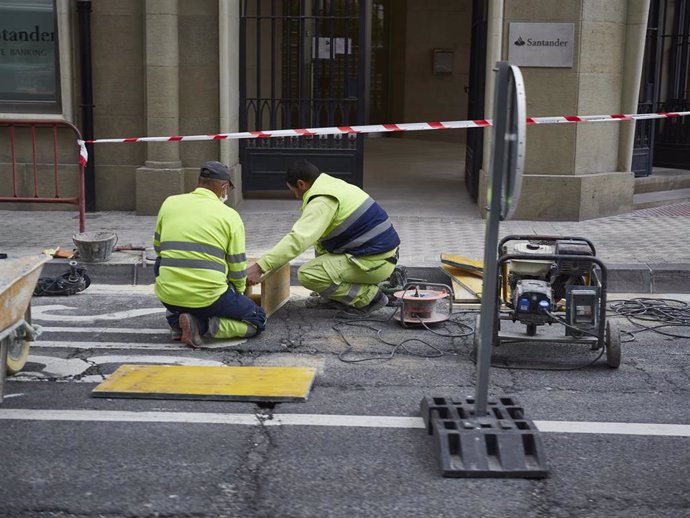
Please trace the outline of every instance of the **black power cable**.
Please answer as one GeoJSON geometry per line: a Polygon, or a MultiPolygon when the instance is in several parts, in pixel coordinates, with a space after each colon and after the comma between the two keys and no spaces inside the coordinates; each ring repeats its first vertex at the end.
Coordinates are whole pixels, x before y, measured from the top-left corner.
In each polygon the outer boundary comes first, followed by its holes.
{"type": "MultiPolygon", "coordinates": [[[[379,360],[385,361],[393,359],[397,352],[402,350],[413,356],[424,358],[437,358],[445,355],[439,348],[419,338],[410,338],[397,343],[386,340],[382,335],[384,329],[371,325],[377,322],[382,323],[390,322],[401,307],[399,306],[385,319],[360,318],[341,311],[336,314],[336,323],[333,327],[345,342],[348,348],[339,354],[337,358],[346,363],[356,363],[379,360]],[[393,348],[388,354],[353,359],[346,356],[352,352],[354,345],[344,334],[343,328],[348,326],[365,328],[376,332],[377,339],[393,348]],[[433,350],[429,355],[411,351],[407,346],[412,343],[419,343],[433,350]]],[[[609,301],[609,309],[640,328],[634,331],[620,331],[630,337],[626,342],[634,340],[636,334],[646,331],[653,331],[663,335],[675,338],[690,338],[690,334],[682,334],[672,333],[662,328],[679,328],[690,327],[690,305],[682,301],[670,299],[636,298],[628,300],[617,300],[609,301]],[[642,322],[662,322],[657,325],[647,325],[642,322]]],[[[607,348],[601,347],[598,355],[592,361],[572,367],[542,367],[531,365],[500,364],[492,362],[492,367],[503,369],[552,371],[569,371],[587,368],[599,361],[607,348]]],[[[418,323],[426,330],[438,336],[453,338],[463,338],[473,335],[474,329],[468,325],[449,318],[448,322],[468,331],[460,334],[442,333],[428,327],[420,318],[418,323]]],[[[549,314],[554,320],[581,333],[597,337],[596,334],[571,326],[556,314],[549,314]]],[[[476,363],[475,353],[470,352],[469,358],[476,363]]]]}
{"type": "MultiPolygon", "coordinates": [[[[388,341],[382,337],[383,329],[370,324],[377,322],[382,323],[389,323],[398,311],[402,311],[402,306],[397,306],[386,319],[359,318],[350,316],[347,312],[337,312],[335,318],[337,323],[332,327],[339,334],[348,347],[338,355],[339,360],[345,363],[358,363],[377,360],[386,361],[393,359],[398,351],[402,350],[413,356],[424,358],[436,358],[444,356],[444,352],[428,342],[419,338],[410,338],[397,343],[388,341]],[[377,338],[383,343],[392,347],[390,353],[383,355],[378,355],[354,359],[345,357],[353,351],[354,345],[344,334],[342,328],[347,326],[365,328],[376,332],[377,338]],[[422,344],[433,351],[428,354],[418,353],[409,349],[407,345],[415,342],[422,344]]],[[[470,331],[462,334],[450,334],[440,333],[428,327],[420,318],[419,323],[424,329],[442,337],[455,338],[462,338],[472,335],[474,331],[471,326],[451,319],[447,321],[461,328],[466,328],[470,331]]]]}
{"type": "Polygon", "coordinates": [[[658,298],[660,299],[642,297],[625,300],[618,300],[608,301],[609,309],[639,328],[633,331],[620,331],[631,337],[623,342],[633,341],[638,333],[652,331],[668,337],[690,339],[690,333],[686,334],[673,333],[663,328],[690,328],[690,306],[685,302],[676,299],[658,298]],[[661,322],[657,325],[648,325],[644,322],[661,322]]]}

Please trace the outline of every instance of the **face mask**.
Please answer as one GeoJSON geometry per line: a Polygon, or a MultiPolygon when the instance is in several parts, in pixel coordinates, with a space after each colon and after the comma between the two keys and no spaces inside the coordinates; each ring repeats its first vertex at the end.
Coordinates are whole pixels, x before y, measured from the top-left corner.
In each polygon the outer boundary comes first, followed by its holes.
{"type": "Polygon", "coordinates": [[[223,196],[219,197],[219,200],[223,202],[223,203],[227,202],[228,198],[228,192],[226,189],[225,192],[223,196]]]}

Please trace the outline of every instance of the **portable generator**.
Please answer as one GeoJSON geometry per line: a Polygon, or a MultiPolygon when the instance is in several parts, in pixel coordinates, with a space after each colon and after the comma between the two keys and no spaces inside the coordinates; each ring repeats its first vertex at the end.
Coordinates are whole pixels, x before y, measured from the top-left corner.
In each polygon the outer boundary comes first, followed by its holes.
{"type": "Polygon", "coordinates": [[[592,242],[583,237],[533,236],[510,235],[502,239],[498,247],[499,307],[504,308],[499,312],[493,326],[492,345],[497,346],[503,342],[542,341],[565,343],[586,343],[594,350],[606,347],[607,363],[611,368],[619,367],[621,357],[620,332],[615,324],[607,321],[605,315],[607,270],[603,262],[598,259],[592,242]],[[525,325],[525,333],[506,332],[501,329],[501,319],[525,325]],[[538,335],[539,326],[555,325],[564,327],[564,332],[559,336],[552,333],[545,336],[538,335]]]}

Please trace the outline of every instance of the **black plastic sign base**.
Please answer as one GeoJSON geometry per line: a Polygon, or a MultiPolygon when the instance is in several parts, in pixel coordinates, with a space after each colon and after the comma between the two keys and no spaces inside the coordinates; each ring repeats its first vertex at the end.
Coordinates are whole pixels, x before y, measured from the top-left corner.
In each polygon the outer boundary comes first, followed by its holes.
{"type": "Polygon", "coordinates": [[[425,397],[421,402],[421,412],[429,434],[433,434],[434,447],[444,477],[509,478],[545,478],[549,472],[540,433],[532,422],[524,417],[524,410],[513,397],[502,397],[488,400],[487,416],[474,416],[474,397],[455,398],[443,397],[425,397]]]}

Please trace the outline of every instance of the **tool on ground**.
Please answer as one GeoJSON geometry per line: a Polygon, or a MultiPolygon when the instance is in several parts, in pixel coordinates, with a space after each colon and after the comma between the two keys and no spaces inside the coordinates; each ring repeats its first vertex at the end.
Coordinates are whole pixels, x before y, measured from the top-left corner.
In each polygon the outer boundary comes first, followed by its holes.
{"type": "Polygon", "coordinates": [[[67,296],[76,294],[88,288],[91,282],[90,278],[85,267],[78,264],[78,262],[73,260],[68,263],[69,269],[62,274],[55,277],[40,277],[36,283],[33,296],[67,296]]]}
{"type": "Polygon", "coordinates": [[[55,248],[44,249],[42,252],[43,254],[52,256],[53,258],[66,259],[73,259],[76,253],[76,250],[64,250],[59,247],[55,248]]]}
{"type": "Polygon", "coordinates": [[[401,309],[395,313],[393,318],[399,321],[403,327],[424,325],[441,323],[449,320],[452,313],[453,290],[450,286],[434,283],[409,283],[403,289],[394,293],[395,298],[401,309]]]}
{"type": "Polygon", "coordinates": [[[123,245],[119,245],[114,248],[114,251],[146,251],[147,247],[141,245],[137,246],[133,245],[131,243],[129,244],[123,245]]]}
{"type": "MultiPolygon", "coordinates": [[[[497,296],[482,296],[480,326],[474,329],[477,346],[477,378],[475,396],[424,398],[421,403],[421,411],[429,433],[433,434],[435,451],[439,459],[444,477],[514,477],[543,478],[549,474],[540,434],[532,422],[525,418],[524,410],[510,397],[489,398],[488,393],[491,362],[491,321],[497,311],[497,296]]],[[[489,200],[485,238],[483,269],[483,294],[498,294],[497,251],[499,224],[501,219],[511,219],[520,195],[525,143],[525,97],[522,76],[519,69],[507,62],[498,62],[494,103],[494,124],[492,134],[492,149],[487,188],[489,200]]]]}

